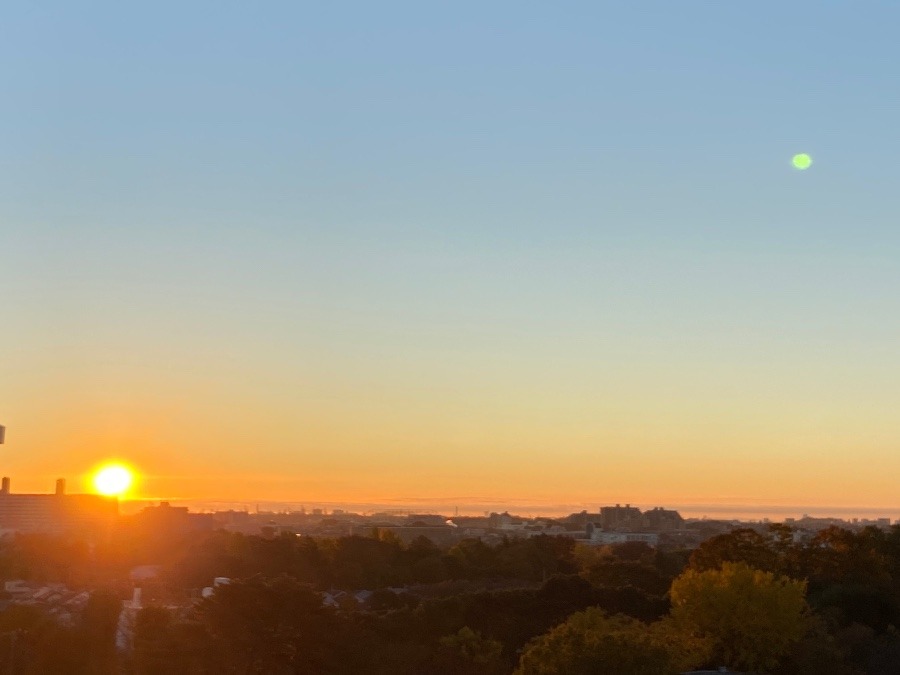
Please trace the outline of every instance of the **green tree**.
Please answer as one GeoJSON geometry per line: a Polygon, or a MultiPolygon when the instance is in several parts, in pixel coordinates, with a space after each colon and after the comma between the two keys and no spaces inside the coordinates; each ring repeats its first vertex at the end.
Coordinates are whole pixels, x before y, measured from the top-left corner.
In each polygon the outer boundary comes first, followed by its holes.
{"type": "Polygon", "coordinates": [[[447,558],[448,567],[460,577],[471,578],[491,576],[496,567],[496,551],[479,539],[464,539],[452,547],[447,558]]]}
{"type": "Polygon", "coordinates": [[[620,560],[636,562],[649,562],[653,561],[656,552],[654,548],[644,542],[638,541],[632,541],[614,544],[610,546],[610,555],[615,558],[620,560]]]}
{"type": "Polygon", "coordinates": [[[339,587],[347,589],[372,589],[403,582],[403,574],[398,564],[401,557],[401,543],[395,538],[388,538],[384,540],[369,537],[352,536],[324,542],[323,546],[331,574],[331,582],[339,587]]]}
{"type": "Polygon", "coordinates": [[[584,577],[593,585],[597,587],[621,587],[630,586],[651,595],[664,596],[672,580],[660,573],[656,567],[645,562],[633,561],[625,561],[611,558],[597,563],[584,571],[584,577]]]}
{"type": "Polygon", "coordinates": [[[833,636],[828,633],[824,620],[819,617],[813,616],[810,621],[807,633],[800,641],[793,645],[791,649],[781,660],[779,668],[773,671],[773,675],[859,675],[859,671],[854,670],[848,663],[844,652],[833,636]]]}
{"type": "Polygon", "coordinates": [[[271,580],[257,577],[220,586],[212,597],[205,601],[199,609],[200,618],[225,664],[217,672],[314,674],[338,671],[340,663],[346,666],[340,673],[352,670],[349,653],[342,645],[342,640],[346,640],[344,624],[333,612],[322,606],[321,597],[289,577],[283,576],[271,580]]]}
{"type": "Polygon", "coordinates": [[[516,675],[594,675],[598,673],[615,673],[619,675],[666,675],[678,672],[676,662],[671,651],[655,637],[646,624],[622,615],[610,616],[598,608],[594,607],[571,615],[567,621],[530,642],[521,656],[516,675]]]}
{"type": "Polygon", "coordinates": [[[671,615],[679,626],[711,640],[714,660],[730,667],[752,671],[771,669],[778,665],[780,659],[804,634],[807,626],[806,583],[752,568],[746,563],[726,563],[718,570],[688,570],[673,582],[670,592],[672,606],[671,615]]]}
{"type": "Polygon", "coordinates": [[[501,656],[503,646],[499,641],[486,637],[466,626],[456,633],[441,638],[439,642],[440,648],[437,656],[436,671],[449,675],[453,674],[466,675],[498,675],[504,671],[504,663],[501,656]]]}

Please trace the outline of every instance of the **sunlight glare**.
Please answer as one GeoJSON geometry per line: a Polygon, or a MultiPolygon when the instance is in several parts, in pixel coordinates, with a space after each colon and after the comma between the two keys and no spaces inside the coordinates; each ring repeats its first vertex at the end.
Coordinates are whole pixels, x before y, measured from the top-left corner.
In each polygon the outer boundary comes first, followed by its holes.
{"type": "Polygon", "coordinates": [[[808,154],[804,153],[800,153],[793,156],[792,163],[795,168],[799,170],[806,170],[811,166],[812,162],[812,158],[808,154]]]}
{"type": "Polygon", "coordinates": [[[104,495],[111,496],[119,496],[125,492],[131,485],[133,478],[131,470],[124,466],[120,465],[111,465],[101,468],[94,477],[94,485],[98,492],[104,495]]]}

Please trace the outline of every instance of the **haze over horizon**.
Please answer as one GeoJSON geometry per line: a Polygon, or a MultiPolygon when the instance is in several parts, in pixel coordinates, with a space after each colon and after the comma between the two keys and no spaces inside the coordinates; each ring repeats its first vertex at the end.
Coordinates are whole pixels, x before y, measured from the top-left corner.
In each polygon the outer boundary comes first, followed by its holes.
{"type": "Polygon", "coordinates": [[[900,6],[797,3],[569,3],[564,8],[536,3],[265,5],[163,2],[138,7],[112,3],[10,3],[2,8],[5,106],[0,111],[0,284],[4,298],[0,341],[0,422],[8,427],[2,468],[17,491],[49,491],[58,475],[84,490],[95,467],[115,458],[139,473],[132,497],[308,503],[376,503],[401,498],[566,504],[771,505],[898,510],[895,476],[900,472],[900,280],[898,82],[900,6]],[[791,165],[798,152],[814,160],[806,171],[791,165]]]}
{"type": "Polygon", "coordinates": [[[452,518],[459,516],[482,516],[492,513],[507,512],[514,516],[532,518],[559,518],[582,512],[597,513],[601,507],[627,504],[646,511],[659,506],[677,511],[686,519],[732,520],[746,522],[764,521],[783,522],[787,519],[826,518],[871,520],[888,518],[892,523],[900,519],[900,508],[792,505],[757,503],[749,505],[725,501],[710,503],[639,504],[626,502],[609,502],[601,499],[594,502],[559,503],[519,501],[495,501],[488,499],[473,501],[455,500],[439,497],[430,499],[387,500],[380,502],[312,502],[253,500],[232,501],[228,500],[154,499],[127,500],[120,502],[120,513],[128,515],[167,501],[171,506],[186,507],[192,512],[209,513],[233,510],[254,513],[295,513],[305,510],[308,514],[317,508],[323,509],[323,516],[331,516],[336,508],[346,514],[371,516],[380,512],[398,514],[439,514],[452,518]]]}

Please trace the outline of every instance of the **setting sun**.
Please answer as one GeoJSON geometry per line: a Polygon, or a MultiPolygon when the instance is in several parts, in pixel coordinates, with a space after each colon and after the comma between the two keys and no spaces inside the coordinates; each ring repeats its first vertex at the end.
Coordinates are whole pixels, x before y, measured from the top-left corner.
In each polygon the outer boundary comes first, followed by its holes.
{"type": "Polygon", "coordinates": [[[99,493],[109,496],[120,496],[129,488],[133,480],[133,474],[130,469],[122,465],[109,465],[100,469],[95,475],[93,479],[94,486],[99,493]]]}

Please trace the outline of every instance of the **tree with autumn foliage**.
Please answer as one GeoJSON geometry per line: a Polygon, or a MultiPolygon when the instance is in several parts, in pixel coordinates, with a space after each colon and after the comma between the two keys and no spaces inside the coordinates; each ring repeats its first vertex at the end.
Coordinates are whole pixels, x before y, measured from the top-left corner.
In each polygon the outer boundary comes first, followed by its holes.
{"type": "Polygon", "coordinates": [[[725,563],[718,569],[699,571],[689,569],[674,581],[670,590],[672,619],[684,629],[711,641],[713,663],[747,671],[764,671],[776,667],[781,659],[805,634],[808,623],[808,608],[805,600],[806,582],[755,569],[744,563],[725,563]]]}

